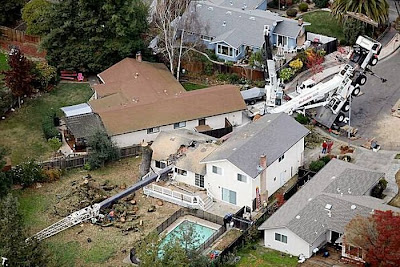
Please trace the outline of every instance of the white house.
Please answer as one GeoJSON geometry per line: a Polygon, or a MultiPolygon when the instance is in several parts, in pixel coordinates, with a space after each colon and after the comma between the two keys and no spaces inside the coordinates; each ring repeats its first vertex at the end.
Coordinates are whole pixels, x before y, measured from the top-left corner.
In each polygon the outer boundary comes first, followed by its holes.
{"type": "Polygon", "coordinates": [[[95,91],[95,99],[88,102],[94,113],[98,114],[109,136],[120,147],[126,147],[141,143],[143,141],[149,142],[154,141],[160,131],[165,131],[182,128],[203,132],[218,137],[225,134],[235,126],[242,124],[242,112],[246,107],[238,87],[233,85],[214,86],[209,88],[187,92],[182,86],[171,74],[163,64],[145,62],[139,57],[135,59],[127,58],[112,66],[98,75],[102,83],[92,87],[95,91]]]}
{"type": "MultiPolygon", "coordinates": [[[[297,256],[302,255],[307,258],[311,257],[314,251],[328,242],[337,245],[342,245],[342,236],[345,232],[345,227],[351,219],[357,215],[368,216],[375,210],[393,210],[399,213],[400,209],[384,204],[383,200],[371,197],[370,193],[373,187],[384,177],[383,173],[374,172],[340,160],[333,159],[321,170],[303,187],[258,228],[264,231],[264,245],[269,248],[277,250],[297,256]]],[[[359,249],[355,249],[347,245],[342,247],[342,255],[357,260],[362,260],[363,252],[359,249]]]]}
{"type": "Polygon", "coordinates": [[[197,136],[183,136],[175,130],[168,133],[161,133],[152,146],[154,151],[153,158],[153,167],[162,168],[166,164],[174,164],[175,168],[174,180],[205,189],[215,200],[228,203],[238,207],[248,206],[255,210],[267,197],[273,193],[297,173],[298,167],[303,165],[304,138],[308,133],[307,129],[285,113],[279,114],[268,114],[259,119],[232,133],[230,137],[224,142],[218,141],[197,136]]]}

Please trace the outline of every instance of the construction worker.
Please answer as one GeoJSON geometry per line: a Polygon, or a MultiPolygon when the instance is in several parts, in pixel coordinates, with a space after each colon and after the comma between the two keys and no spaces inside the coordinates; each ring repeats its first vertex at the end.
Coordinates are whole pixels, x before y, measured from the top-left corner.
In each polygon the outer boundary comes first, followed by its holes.
{"type": "Polygon", "coordinates": [[[111,210],[107,217],[108,217],[109,220],[112,221],[114,220],[114,216],[115,216],[114,210],[111,210]]]}
{"type": "Polygon", "coordinates": [[[322,154],[326,154],[327,150],[327,146],[328,146],[326,141],[323,141],[322,146],[322,154]]]}

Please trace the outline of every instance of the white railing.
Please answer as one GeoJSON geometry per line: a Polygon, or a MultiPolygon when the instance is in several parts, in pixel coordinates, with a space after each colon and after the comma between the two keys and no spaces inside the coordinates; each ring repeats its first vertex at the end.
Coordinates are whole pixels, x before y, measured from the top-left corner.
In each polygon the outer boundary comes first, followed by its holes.
{"type": "Polygon", "coordinates": [[[213,202],[215,198],[214,196],[210,191],[209,189],[206,189],[207,195],[213,202]]]}
{"type": "Polygon", "coordinates": [[[196,195],[191,195],[172,190],[168,188],[153,184],[151,184],[143,188],[144,192],[147,196],[150,196],[166,200],[166,201],[186,207],[194,208],[199,209],[205,210],[205,204],[201,197],[196,195]]]}

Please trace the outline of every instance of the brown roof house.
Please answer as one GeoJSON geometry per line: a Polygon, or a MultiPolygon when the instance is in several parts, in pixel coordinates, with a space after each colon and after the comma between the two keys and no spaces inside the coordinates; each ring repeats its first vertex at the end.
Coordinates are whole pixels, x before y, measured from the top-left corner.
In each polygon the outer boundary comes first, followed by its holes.
{"type": "Polygon", "coordinates": [[[126,58],[98,75],[102,83],[94,86],[95,94],[95,100],[88,102],[94,113],[99,115],[108,134],[119,147],[125,147],[140,143],[144,141],[149,142],[154,140],[160,131],[166,131],[181,128],[199,131],[219,138],[231,131],[233,126],[242,124],[242,112],[246,107],[238,87],[231,85],[216,86],[200,90],[187,92],[182,86],[171,74],[164,64],[145,62],[138,57],[136,59],[126,58]]]}

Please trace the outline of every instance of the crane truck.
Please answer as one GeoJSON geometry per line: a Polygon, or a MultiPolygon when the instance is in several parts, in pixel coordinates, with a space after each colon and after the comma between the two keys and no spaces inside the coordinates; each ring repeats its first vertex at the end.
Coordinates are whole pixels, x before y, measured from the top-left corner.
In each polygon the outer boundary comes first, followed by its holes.
{"type": "Polygon", "coordinates": [[[250,117],[256,114],[275,113],[283,112],[290,115],[294,112],[305,114],[307,112],[312,113],[315,120],[325,127],[330,128],[334,125],[339,126],[347,121],[350,108],[349,98],[360,95],[360,87],[366,83],[368,74],[378,77],[383,82],[387,81],[372,72],[369,66],[375,66],[378,62],[378,56],[382,47],[380,43],[366,36],[359,36],[352,51],[347,59],[338,59],[346,62],[339,72],[328,81],[315,84],[308,80],[298,87],[295,92],[289,95],[289,100],[283,100],[283,91],[275,70],[275,63],[272,57],[269,40],[269,31],[266,27],[265,34],[264,57],[266,64],[266,73],[267,81],[265,89],[266,93],[266,101],[260,105],[256,106],[249,106],[248,113],[250,117]]]}

